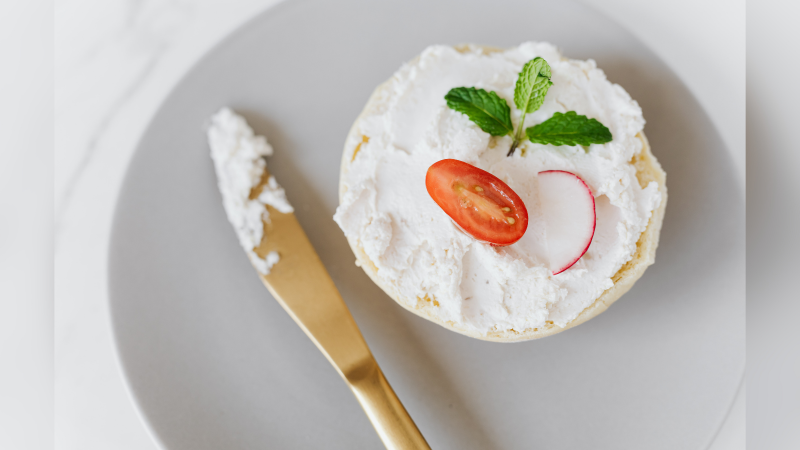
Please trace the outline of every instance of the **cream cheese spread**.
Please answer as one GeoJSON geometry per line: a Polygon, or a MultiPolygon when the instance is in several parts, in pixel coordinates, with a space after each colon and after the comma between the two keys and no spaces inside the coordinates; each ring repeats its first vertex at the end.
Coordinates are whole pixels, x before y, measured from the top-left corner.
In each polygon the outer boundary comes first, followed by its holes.
{"type": "Polygon", "coordinates": [[[363,113],[345,149],[358,148],[342,174],[343,196],[334,218],[350,241],[360,246],[376,267],[380,283],[393,289],[399,298],[413,307],[419,299],[434,299],[435,312],[442,321],[450,321],[480,333],[537,328],[549,323],[563,327],[613,285],[612,277],[632,258],[639,238],[662,199],[656,182],[640,188],[631,159],[642,150],[643,142],[636,136],[645,127],[641,109],[623,88],[609,81],[593,60],[566,60],[557,48],[547,43],[529,42],[503,52],[488,53],[476,47],[462,52],[448,46],[430,46],[415,60],[401,67],[382,89],[376,106],[363,113]],[[526,140],[512,157],[506,157],[512,137],[492,138],[462,114],[448,108],[443,97],[453,87],[472,86],[495,92],[510,104],[515,128],[520,116],[513,102],[515,82],[523,64],[538,55],[550,63],[553,83],[540,110],[526,116],[525,127],[541,123],[557,112],[573,111],[598,120],[612,131],[613,141],[584,148],[535,144],[526,140]],[[508,247],[493,247],[465,235],[427,194],[424,177],[430,164],[445,158],[459,159],[488,171],[506,182],[525,201],[529,214],[529,228],[521,240],[508,247]],[[565,170],[581,176],[592,189],[596,199],[597,227],[590,248],[578,262],[563,273],[552,275],[548,263],[545,230],[537,193],[537,173],[544,170],[565,170]]]}
{"type": "Polygon", "coordinates": [[[293,212],[292,206],[288,203],[284,189],[278,185],[274,177],[270,175],[258,196],[251,199],[251,191],[262,182],[266,168],[265,157],[273,155],[273,150],[264,136],[255,135],[245,119],[228,108],[223,108],[212,116],[207,130],[208,140],[226,215],[234,228],[240,243],[255,268],[262,274],[268,274],[272,266],[278,262],[280,257],[277,252],[271,252],[262,259],[253,251],[261,242],[263,235],[263,221],[269,221],[269,215],[265,205],[270,205],[280,212],[287,213],[293,212]]]}

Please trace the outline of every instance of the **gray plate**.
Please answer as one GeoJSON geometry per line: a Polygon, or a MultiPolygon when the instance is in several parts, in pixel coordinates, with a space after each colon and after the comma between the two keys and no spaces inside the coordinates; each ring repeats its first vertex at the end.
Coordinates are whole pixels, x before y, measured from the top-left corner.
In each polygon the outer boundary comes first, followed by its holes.
{"type": "Polygon", "coordinates": [[[110,253],[110,302],[119,354],[135,400],[153,434],[167,449],[380,448],[381,444],[354,398],[327,362],[258,281],[225,218],[203,131],[204,121],[224,104],[242,112],[258,132],[267,135],[277,152],[269,164],[356,319],[387,376],[432,447],[442,449],[703,449],[711,442],[732,401],[744,369],[744,205],[728,153],[706,114],[673,72],[631,35],[597,12],[567,1],[504,0],[481,4],[450,0],[358,1],[331,2],[308,0],[281,4],[254,19],[223,42],[194,67],[163,104],[143,138],[128,171],[117,208],[110,253]],[[406,312],[379,290],[358,267],[342,233],[331,219],[336,206],[340,154],[347,131],[374,88],[429,44],[471,42],[508,47],[526,40],[551,40],[573,58],[594,58],[612,81],[622,84],[643,107],[653,151],[668,172],[669,200],[657,261],[631,291],[605,313],[580,327],[542,340],[516,344],[487,343],[455,334],[406,312]]]}

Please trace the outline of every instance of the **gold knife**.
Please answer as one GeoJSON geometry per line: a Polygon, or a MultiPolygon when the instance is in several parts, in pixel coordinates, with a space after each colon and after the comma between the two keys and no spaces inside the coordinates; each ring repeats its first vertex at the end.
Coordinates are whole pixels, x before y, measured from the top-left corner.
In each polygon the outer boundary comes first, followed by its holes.
{"type": "MultiPolygon", "coordinates": [[[[269,221],[264,221],[264,233],[261,244],[253,250],[260,257],[264,259],[269,252],[276,251],[281,258],[271,269],[268,275],[260,275],[261,280],[272,294],[329,361],[348,385],[364,410],[387,449],[431,449],[389,384],[369,349],[350,312],[314,249],[293,213],[282,213],[268,204],[269,221]]],[[[265,172],[263,180],[269,179],[269,175],[265,172]]]]}

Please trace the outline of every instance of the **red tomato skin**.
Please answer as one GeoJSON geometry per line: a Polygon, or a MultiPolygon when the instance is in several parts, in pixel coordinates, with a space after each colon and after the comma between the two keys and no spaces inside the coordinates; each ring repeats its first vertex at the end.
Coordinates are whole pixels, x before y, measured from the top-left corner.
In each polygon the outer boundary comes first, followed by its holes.
{"type": "MultiPolygon", "coordinates": [[[[461,230],[478,240],[497,246],[506,246],[517,242],[526,232],[528,224],[528,213],[523,201],[506,183],[490,173],[465,162],[453,159],[443,159],[430,166],[426,175],[426,187],[430,196],[455,223],[461,230]],[[502,222],[493,217],[487,218],[486,214],[476,212],[477,208],[463,207],[463,196],[459,196],[458,189],[462,190],[480,186],[482,190],[479,195],[500,207],[505,207],[511,210],[505,214],[506,221],[502,222]],[[507,223],[509,217],[514,219],[513,225],[507,223]]],[[[472,197],[478,195],[471,192],[472,197]]]]}

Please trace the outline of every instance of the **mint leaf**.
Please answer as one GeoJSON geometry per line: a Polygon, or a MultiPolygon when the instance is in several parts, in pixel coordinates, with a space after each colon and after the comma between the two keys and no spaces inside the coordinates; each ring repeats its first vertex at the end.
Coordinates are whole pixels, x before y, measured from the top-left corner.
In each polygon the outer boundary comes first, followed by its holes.
{"type": "Polygon", "coordinates": [[[522,140],[522,135],[525,117],[527,113],[531,113],[539,109],[543,103],[549,87],[553,84],[550,79],[551,75],[551,70],[549,64],[542,57],[536,57],[525,64],[517,79],[514,96],[515,105],[520,109],[522,113],[519,122],[517,131],[507,156],[511,156],[522,140]]]}
{"type": "Polygon", "coordinates": [[[516,105],[524,114],[533,112],[539,109],[543,103],[550,86],[553,84],[551,80],[551,69],[548,63],[542,57],[537,57],[526,63],[520,73],[515,87],[514,100],[516,105]]]}
{"type": "Polygon", "coordinates": [[[556,112],[551,118],[535,126],[526,129],[526,133],[531,143],[548,144],[557,146],[566,145],[581,145],[600,144],[612,141],[611,131],[595,119],[590,119],[573,111],[565,113],[556,112]]]}
{"type": "Polygon", "coordinates": [[[448,107],[464,114],[484,131],[493,136],[501,136],[513,132],[513,127],[510,116],[510,108],[505,100],[499,97],[494,91],[490,92],[472,87],[458,87],[450,90],[445,96],[448,107]]]}

